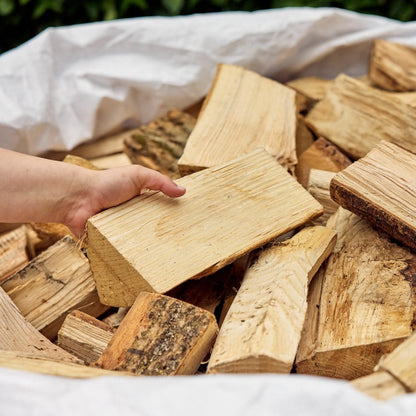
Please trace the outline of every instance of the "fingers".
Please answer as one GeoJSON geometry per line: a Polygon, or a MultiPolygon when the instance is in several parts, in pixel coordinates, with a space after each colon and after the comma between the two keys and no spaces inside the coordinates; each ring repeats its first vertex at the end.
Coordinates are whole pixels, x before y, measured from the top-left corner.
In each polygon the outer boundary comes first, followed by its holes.
{"type": "Polygon", "coordinates": [[[144,168],[140,180],[141,189],[148,189],[162,192],[166,195],[174,198],[179,197],[185,194],[186,190],[185,188],[178,185],[170,178],[156,171],[150,169],[144,168]]]}

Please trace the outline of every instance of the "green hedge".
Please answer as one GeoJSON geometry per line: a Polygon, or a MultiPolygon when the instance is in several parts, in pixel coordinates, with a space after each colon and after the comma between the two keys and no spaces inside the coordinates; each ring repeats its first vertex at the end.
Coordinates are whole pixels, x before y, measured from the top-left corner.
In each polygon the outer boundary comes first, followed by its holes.
{"type": "Polygon", "coordinates": [[[165,15],[169,16],[183,14],[238,10],[248,11],[291,6],[338,7],[361,12],[381,15],[404,21],[414,20],[416,16],[416,0],[398,0],[394,1],[378,0],[343,0],[337,1],[303,0],[211,0],[207,1],[195,0],[162,0],[158,1],[142,0],[0,0],[0,53],[16,46],[29,39],[47,27],[139,16],[165,15]]]}

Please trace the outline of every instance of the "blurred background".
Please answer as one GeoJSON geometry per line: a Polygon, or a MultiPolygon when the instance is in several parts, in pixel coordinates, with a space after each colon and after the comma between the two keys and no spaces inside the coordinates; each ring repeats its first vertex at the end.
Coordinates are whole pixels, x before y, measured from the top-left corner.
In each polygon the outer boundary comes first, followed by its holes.
{"type": "Polygon", "coordinates": [[[142,0],[0,0],[0,54],[19,45],[48,27],[68,25],[98,21],[141,16],[171,16],[198,13],[229,11],[251,11],[263,9],[306,6],[313,7],[336,7],[359,12],[384,16],[402,21],[408,21],[416,19],[416,0],[397,0],[393,1],[381,0],[343,0],[335,1],[307,0],[164,0],[157,1],[142,0]]]}

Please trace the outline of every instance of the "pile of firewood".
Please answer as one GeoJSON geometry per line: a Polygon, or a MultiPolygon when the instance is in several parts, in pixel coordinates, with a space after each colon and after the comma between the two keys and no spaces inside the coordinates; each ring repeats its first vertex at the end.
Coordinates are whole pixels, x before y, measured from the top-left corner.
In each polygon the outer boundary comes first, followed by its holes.
{"type": "Polygon", "coordinates": [[[205,101],[183,112],[176,109],[140,128],[78,146],[69,156],[53,152],[45,156],[97,169],[137,163],[165,172],[188,190],[180,199],[171,199],[160,193],[147,191],[140,196],[89,218],[86,237],[78,242],[65,226],[54,224],[28,224],[2,225],[0,240],[0,366],[73,377],[90,377],[104,375],[159,375],[233,373],[301,373],[352,380],[356,387],[381,400],[416,389],[416,351],[412,334],[416,320],[416,154],[416,87],[416,50],[377,39],[371,53],[368,75],[357,80],[341,73],[336,79],[302,78],[284,85],[237,66],[221,64],[205,101]]]}

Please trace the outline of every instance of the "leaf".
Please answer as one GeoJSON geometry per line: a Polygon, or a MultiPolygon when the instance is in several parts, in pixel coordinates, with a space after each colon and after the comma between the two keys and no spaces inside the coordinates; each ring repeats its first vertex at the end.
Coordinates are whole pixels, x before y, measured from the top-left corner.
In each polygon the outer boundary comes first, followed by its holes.
{"type": "Polygon", "coordinates": [[[13,12],[14,8],[14,4],[13,0],[0,0],[0,14],[1,16],[5,16],[9,15],[13,12]]]}
{"type": "Polygon", "coordinates": [[[184,5],[184,0],[162,0],[162,3],[163,5],[166,9],[169,15],[178,15],[179,13],[182,9],[184,5]]]}
{"type": "Polygon", "coordinates": [[[118,16],[118,14],[116,6],[114,1],[110,0],[107,0],[103,2],[104,10],[103,9],[104,14],[103,16],[103,20],[113,20],[117,18],[118,16]]]}
{"type": "Polygon", "coordinates": [[[38,19],[44,15],[47,11],[51,11],[60,14],[62,11],[63,0],[41,0],[36,6],[33,12],[33,17],[34,19],[38,19]]]}

